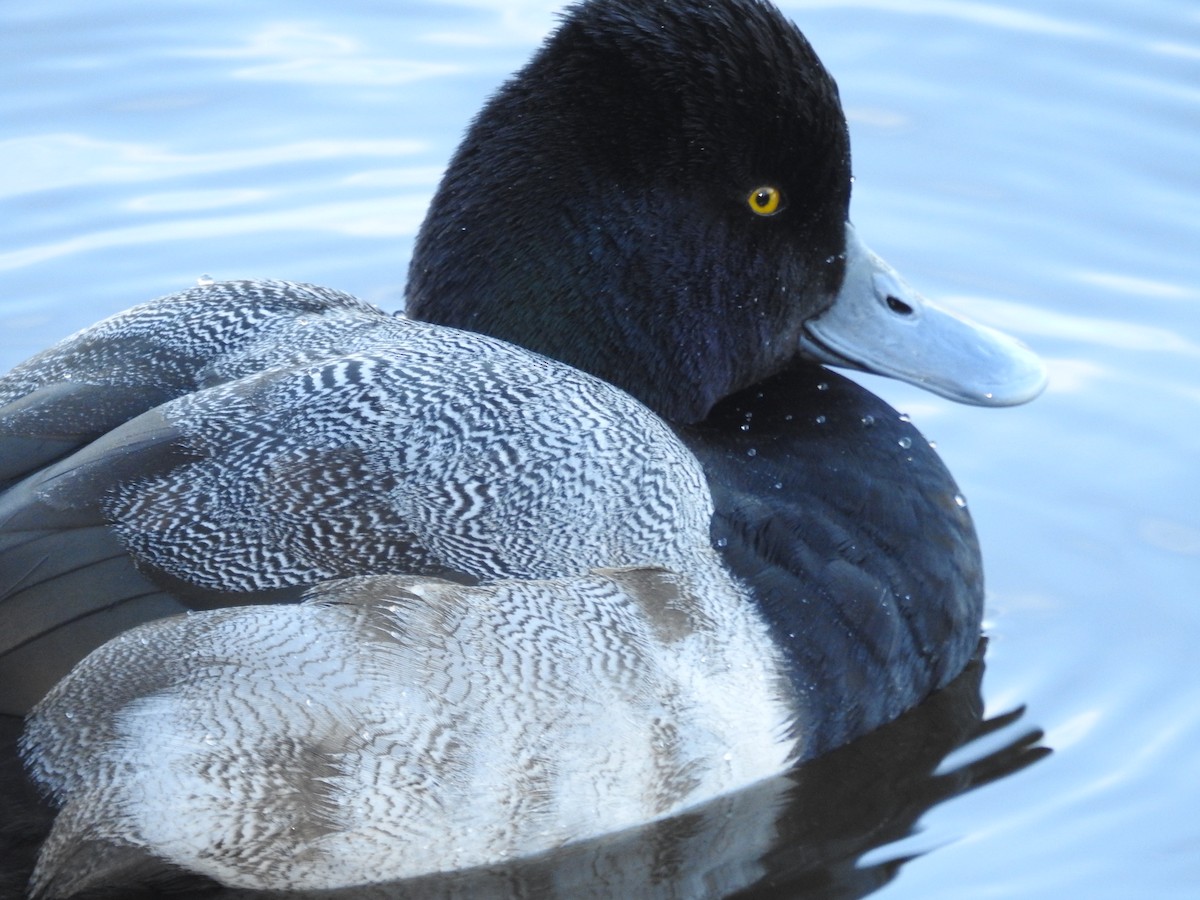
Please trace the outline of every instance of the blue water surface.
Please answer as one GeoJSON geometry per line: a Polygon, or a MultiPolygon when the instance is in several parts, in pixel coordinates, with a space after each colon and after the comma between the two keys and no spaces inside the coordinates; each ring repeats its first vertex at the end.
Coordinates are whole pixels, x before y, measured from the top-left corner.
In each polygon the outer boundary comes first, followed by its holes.
{"type": "MultiPolygon", "coordinates": [[[[929,808],[911,833],[884,837],[850,868],[880,873],[877,896],[891,898],[1200,896],[1200,685],[1195,666],[1200,620],[1200,10],[1190,0],[1007,2],[817,0],[784,4],[838,80],[852,130],[856,178],[852,213],[860,234],[926,294],[1025,339],[1049,361],[1053,384],[1036,404],[1009,410],[968,409],[881,379],[862,378],[933,438],[966,495],[980,532],[988,575],[986,714],[1026,711],[940,765],[948,775],[1038,728],[1049,756],[929,808]]],[[[0,371],[74,330],[137,302],[187,287],[199,277],[272,277],[326,284],[397,309],[415,233],[439,175],[472,114],[553,26],[556,4],[534,0],[442,2],[75,2],[0,4],[0,371]]],[[[705,896],[711,882],[681,885],[676,896],[705,896]]],[[[780,895],[809,896],[794,884],[780,895]]]]}

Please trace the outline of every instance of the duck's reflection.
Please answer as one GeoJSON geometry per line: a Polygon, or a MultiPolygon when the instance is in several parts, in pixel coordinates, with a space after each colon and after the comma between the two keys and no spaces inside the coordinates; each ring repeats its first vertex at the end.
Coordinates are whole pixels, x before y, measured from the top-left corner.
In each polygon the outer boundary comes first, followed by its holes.
{"type": "MultiPolygon", "coordinates": [[[[984,721],[980,684],[984,669],[981,652],[957,680],[896,721],[785,775],[662,822],[504,864],[372,887],[288,894],[224,889],[205,879],[180,874],[149,858],[128,859],[129,874],[144,883],[142,895],[123,887],[121,897],[162,896],[226,899],[279,897],[441,900],[507,898],[683,898],[756,897],[852,898],[866,896],[896,877],[908,857],[890,858],[860,867],[863,854],[911,834],[919,818],[934,805],[1028,766],[1051,752],[1040,744],[1041,730],[1016,727],[1022,708],[984,721]],[[1013,734],[1000,748],[947,771],[938,768],[949,754],[978,738],[1006,728],[1013,734]]],[[[14,745],[20,722],[9,717],[3,724],[3,858],[10,861],[0,896],[20,897],[40,836],[48,829],[50,816],[19,777],[14,745]]]]}

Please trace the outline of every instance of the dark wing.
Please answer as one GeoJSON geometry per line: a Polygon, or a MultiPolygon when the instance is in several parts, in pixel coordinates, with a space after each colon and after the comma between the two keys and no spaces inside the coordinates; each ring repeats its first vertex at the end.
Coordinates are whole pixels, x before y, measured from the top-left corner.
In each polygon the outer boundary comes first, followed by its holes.
{"type": "Polygon", "coordinates": [[[148,385],[135,386],[90,384],[65,381],[45,385],[0,408],[0,490],[77,450],[106,432],[169,399],[175,393],[163,387],[148,385]]]}
{"type": "MultiPolygon", "coordinates": [[[[198,588],[164,574],[131,553],[112,521],[105,502],[120,485],[135,485],[148,477],[174,472],[196,461],[180,430],[155,409],[96,440],[70,457],[42,470],[0,494],[0,676],[0,711],[22,713],[81,658],[103,642],[136,624],[189,609],[263,600],[262,593],[229,594],[198,588]]],[[[295,599],[301,589],[268,592],[271,599],[295,599]]]]}
{"type": "Polygon", "coordinates": [[[19,365],[0,378],[0,489],[71,453],[97,437],[163,402],[202,388],[307,358],[348,352],[347,344],[389,318],[377,309],[345,294],[305,284],[239,281],[205,285],[135,306],[72,335],[19,365]]]}
{"type": "MultiPolygon", "coordinates": [[[[139,305],[63,340],[0,377],[0,640],[0,710],[21,712],[88,650],[134,624],[191,608],[297,597],[291,584],[256,590],[208,588],[158,569],[120,533],[108,503],[118,491],[137,492],[130,486],[186,466],[205,454],[189,450],[185,433],[153,409],[197,390],[303,359],[335,354],[343,343],[389,319],[377,309],[339,292],[284,282],[229,282],[204,286],[139,305]]],[[[131,531],[157,527],[144,521],[131,523],[131,531]]]]}
{"type": "Polygon", "coordinates": [[[403,416],[409,401],[388,359],[375,366],[387,383],[345,375],[370,366],[349,356],[312,366],[275,369],[180,397],[141,415],[0,493],[0,711],[23,712],[88,651],[132,625],[185,610],[298,599],[304,588],[333,577],[390,572],[473,580],[441,564],[425,545],[396,496],[405,454],[403,416]],[[376,400],[383,406],[359,409],[376,400]]]}

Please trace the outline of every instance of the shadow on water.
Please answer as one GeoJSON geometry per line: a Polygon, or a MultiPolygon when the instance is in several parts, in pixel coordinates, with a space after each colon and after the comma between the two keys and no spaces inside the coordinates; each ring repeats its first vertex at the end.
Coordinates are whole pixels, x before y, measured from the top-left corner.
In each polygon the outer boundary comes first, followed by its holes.
{"type": "MultiPolygon", "coordinates": [[[[981,652],[957,680],[902,717],[864,737],[781,776],[669,820],[504,864],[368,888],[284,894],[223,889],[204,879],[173,873],[152,859],[133,863],[125,886],[110,896],[200,898],[223,900],[278,897],[431,900],[438,898],[578,898],[582,897],[713,898],[719,897],[842,900],[866,896],[890,882],[912,856],[901,855],[859,866],[864,854],[913,834],[920,816],[937,804],[1025,768],[1052,752],[1039,744],[1043,733],[1033,726],[1018,730],[998,748],[946,770],[941,765],[948,755],[974,741],[1015,725],[1025,712],[1022,708],[984,720],[980,687],[984,669],[981,652]]],[[[51,815],[19,773],[15,745],[21,722],[5,716],[0,726],[0,858],[7,861],[0,876],[0,897],[19,897],[51,815]]]]}

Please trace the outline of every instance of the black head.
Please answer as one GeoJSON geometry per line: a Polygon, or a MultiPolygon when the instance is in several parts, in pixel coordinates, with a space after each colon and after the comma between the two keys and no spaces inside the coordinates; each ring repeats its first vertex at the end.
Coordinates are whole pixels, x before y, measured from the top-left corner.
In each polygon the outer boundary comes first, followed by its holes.
{"type": "Polygon", "coordinates": [[[801,33],[773,7],[757,0],[594,0],[573,8],[534,59],[498,92],[476,119],[448,168],[418,238],[408,284],[408,313],[415,318],[491,334],[575,365],[620,386],[675,422],[698,421],[722,397],[772,374],[795,355],[802,322],[830,305],[842,282],[850,185],[849,139],[835,84],[801,33]]]}

